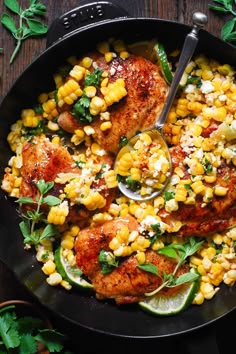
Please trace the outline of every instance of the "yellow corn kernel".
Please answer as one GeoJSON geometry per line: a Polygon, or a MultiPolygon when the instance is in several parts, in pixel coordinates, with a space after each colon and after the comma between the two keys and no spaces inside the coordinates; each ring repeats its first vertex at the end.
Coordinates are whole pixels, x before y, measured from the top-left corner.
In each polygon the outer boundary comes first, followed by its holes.
{"type": "Polygon", "coordinates": [[[152,244],[151,248],[156,251],[157,250],[164,247],[164,245],[163,241],[159,240],[157,240],[152,244]]]}
{"type": "Polygon", "coordinates": [[[167,121],[170,123],[174,124],[176,122],[177,118],[176,112],[171,110],[168,115],[167,121]]]}
{"type": "Polygon", "coordinates": [[[81,62],[80,64],[87,69],[89,69],[91,66],[93,62],[92,58],[88,57],[84,57],[81,61],[81,62]]]}
{"type": "Polygon", "coordinates": [[[104,54],[105,60],[107,63],[108,63],[112,61],[114,57],[114,53],[112,52],[107,52],[104,54]]]}
{"type": "Polygon", "coordinates": [[[211,247],[207,248],[207,257],[211,260],[215,257],[216,253],[216,249],[214,247],[211,247]]]}
{"type": "Polygon", "coordinates": [[[121,244],[123,242],[127,243],[129,236],[129,228],[126,226],[122,226],[122,227],[119,231],[118,229],[117,235],[118,236],[116,236],[119,241],[120,239],[121,244]]]}
{"type": "Polygon", "coordinates": [[[123,52],[121,51],[126,51],[126,46],[123,40],[118,40],[120,39],[116,40],[112,43],[113,45],[114,50],[118,53],[123,52]]]}
{"type": "Polygon", "coordinates": [[[89,210],[94,210],[102,208],[106,205],[106,199],[98,192],[94,192],[94,193],[82,199],[81,203],[89,210]]]}
{"type": "Polygon", "coordinates": [[[146,259],[145,252],[141,251],[142,252],[138,252],[135,257],[136,257],[137,260],[139,264],[144,264],[146,259]]]}
{"type": "Polygon", "coordinates": [[[104,112],[107,108],[107,106],[105,100],[97,96],[95,96],[91,99],[89,108],[91,115],[97,115],[101,112],[104,112]]]}
{"type": "Polygon", "coordinates": [[[70,72],[69,75],[76,80],[79,81],[83,79],[86,72],[86,69],[84,67],[77,65],[75,65],[70,72]]]}
{"type": "Polygon", "coordinates": [[[221,245],[223,241],[223,236],[220,234],[214,234],[212,238],[213,238],[213,242],[217,245],[221,245]]]}
{"type": "Polygon", "coordinates": [[[214,175],[206,175],[205,177],[204,175],[204,180],[208,183],[214,183],[216,180],[216,176],[214,175]]]}
{"type": "Polygon", "coordinates": [[[112,127],[112,123],[109,121],[105,122],[103,122],[100,126],[101,131],[105,131],[110,129],[112,127]]]}
{"type": "Polygon", "coordinates": [[[187,190],[184,185],[185,184],[180,183],[178,185],[177,183],[175,195],[175,200],[178,202],[182,202],[186,201],[187,197],[187,190]]]}
{"type": "Polygon", "coordinates": [[[100,52],[98,53],[104,54],[108,52],[109,52],[110,48],[110,46],[108,42],[106,41],[105,41],[98,43],[97,48],[97,50],[100,52]]]}
{"type": "Polygon", "coordinates": [[[200,292],[198,292],[195,296],[193,302],[193,304],[200,305],[204,302],[204,297],[202,293],[200,292]]]}
{"type": "Polygon", "coordinates": [[[213,285],[212,285],[209,283],[202,282],[200,286],[200,290],[205,299],[210,299],[215,295],[215,291],[213,285]]]}
{"type": "Polygon", "coordinates": [[[116,82],[110,83],[106,86],[108,87],[103,87],[102,86],[101,91],[104,96],[104,99],[107,105],[107,106],[111,106],[114,103],[118,102],[124,97],[127,95],[127,91],[125,87],[125,83],[124,79],[120,78],[115,81],[116,82]]]}
{"type": "Polygon", "coordinates": [[[190,259],[191,264],[196,265],[194,266],[199,266],[202,262],[203,261],[199,258],[195,256],[191,256],[190,259]]]}
{"type": "Polygon", "coordinates": [[[63,236],[61,242],[61,244],[62,248],[71,250],[72,248],[73,250],[74,244],[74,237],[67,235],[65,236],[63,236]]]}
{"type": "Polygon", "coordinates": [[[41,93],[38,97],[38,102],[42,104],[43,103],[47,101],[48,99],[48,94],[46,93],[41,93]]]}
{"type": "Polygon", "coordinates": [[[195,181],[197,182],[193,182],[191,185],[191,187],[194,192],[194,193],[198,194],[202,193],[205,189],[206,188],[203,184],[202,181],[195,181]]]}
{"type": "Polygon", "coordinates": [[[228,190],[228,188],[220,186],[215,186],[214,189],[214,194],[218,196],[225,196],[227,194],[228,190]]]}
{"type": "Polygon", "coordinates": [[[56,131],[60,129],[59,125],[57,123],[53,122],[50,120],[49,120],[47,125],[48,129],[55,132],[56,131]]]}
{"type": "Polygon", "coordinates": [[[82,138],[84,138],[85,134],[83,130],[79,129],[76,129],[74,133],[75,133],[77,137],[82,138]]]}
{"type": "Polygon", "coordinates": [[[110,241],[109,246],[109,248],[114,251],[118,249],[121,245],[121,244],[118,239],[119,238],[115,237],[110,241]]]}
{"type": "Polygon", "coordinates": [[[129,52],[127,51],[121,51],[119,54],[122,59],[124,60],[128,58],[129,56],[129,52]]]}
{"type": "Polygon", "coordinates": [[[206,203],[208,203],[212,200],[213,196],[214,192],[213,194],[213,189],[209,187],[206,187],[205,192],[204,190],[203,201],[206,203]]]}
{"type": "Polygon", "coordinates": [[[59,136],[54,136],[52,139],[52,143],[55,144],[60,144],[61,139],[60,138],[59,136]]]}
{"type": "Polygon", "coordinates": [[[227,111],[225,107],[218,107],[220,108],[215,108],[213,115],[213,119],[217,121],[223,122],[225,120],[227,113],[227,111]]]}
{"type": "Polygon", "coordinates": [[[116,188],[118,185],[118,183],[115,172],[114,170],[110,170],[106,172],[103,175],[104,178],[107,186],[109,188],[116,188]]]}
{"type": "Polygon", "coordinates": [[[55,286],[59,285],[62,281],[62,277],[59,273],[55,272],[55,273],[50,274],[48,278],[46,279],[47,283],[51,286],[55,286]]]}
{"type": "Polygon", "coordinates": [[[69,211],[68,203],[66,202],[62,202],[62,203],[56,206],[51,207],[51,208],[48,214],[47,219],[48,223],[51,223],[57,225],[61,225],[65,223],[66,216],[68,215],[69,211]]]}
{"type": "Polygon", "coordinates": [[[72,289],[72,285],[67,281],[66,280],[62,280],[60,283],[60,284],[63,288],[67,290],[71,290],[72,289]]]}
{"type": "Polygon", "coordinates": [[[73,79],[69,79],[67,82],[58,89],[58,106],[61,107],[66,103],[70,105],[74,103],[78,98],[78,97],[82,96],[83,92],[78,83],[73,79]]]}
{"type": "Polygon", "coordinates": [[[91,126],[84,126],[84,128],[83,128],[86,135],[89,136],[95,134],[95,131],[93,127],[91,126]]]}
{"type": "Polygon", "coordinates": [[[84,91],[87,97],[91,98],[95,96],[97,91],[97,90],[95,86],[88,86],[84,88],[84,91]]]}
{"type": "Polygon", "coordinates": [[[202,264],[199,264],[197,268],[198,271],[200,275],[205,276],[206,275],[206,271],[202,264]]]}
{"type": "Polygon", "coordinates": [[[43,103],[42,106],[44,112],[43,113],[43,117],[44,117],[50,120],[58,115],[57,104],[55,100],[53,99],[49,99],[49,100],[43,103]]]}
{"type": "Polygon", "coordinates": [[[43,273],[47,275],[53,274],[54,273],[56,269],[56,264],[51,260],[49,260],[45,262],[42,268],[43,273]]]}

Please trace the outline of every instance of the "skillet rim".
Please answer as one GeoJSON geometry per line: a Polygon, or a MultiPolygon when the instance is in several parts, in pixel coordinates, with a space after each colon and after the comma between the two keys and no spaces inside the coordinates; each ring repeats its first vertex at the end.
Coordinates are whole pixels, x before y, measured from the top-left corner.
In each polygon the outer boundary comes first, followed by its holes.
{"type": "MultiPolygon", "coordinates": [[[[140,334],[138,330],[136,334],[132,334],[128,331],[127,333],[119,333],[114,329],[95,328],[90,325],[83,324],[77,320],[69,318],[66,308],[63,310],[63,314],[59,313],[57,307],[52,304],[48,299],[52,297],[55,301],[54,289],[48,286],[43,276],[39,277],[39,264],[37,264],[29,252],[26,256],[26,261],[23,268],[19,268],[16,259],[10,257],[16,253],[11,248],[7,250],[11,253],[3,252],[3,246],[0,249],[0,258],[2,258],[4,263],[10,267],[17,277],[36,298],[45,306],[63,318],[75,324],[96,332],[107,334],[120,337],[139,338],[158,338],[178,335],[196,330],[218,320],[234,310],[236,307],[236,303],[227,310],[223,309],[219,314],[213,316],[213,318],[203,321],[203,323],[194,323],[191,328],[181,328],[179,325],[172,333],[140,334]],[[34,273],[38,278],[35,284],[30,283],[32,275],[30,271],[29,264],[33,267],[34,273]],[[50,288],[45,290],[45,286],[50,288]]],[[[70,40],[73,35],[75,37],[86,31],[94,31],[101,26],[109,27],[111,24],[118,23],[117,26],[125,21],[126,23],[135,21],[141,22],[165,24],[171,24],[179,29],[181,27],[184,33],[189,30],[190,26],[173,21],[151,18],[127,17],[129,18],[123,18],[101,21],[100,22],[75,31],[68,36],[64,37],[47,49],[32,62],[16,80],[4,98],[0,106],[0,116],[2,111],[4,112],[4,106],[10,95],[14,94],[14,90],[26,73],[31,71],[33,66],[37,66],[41,59],[46,55],[66,41],[70,40]]],[[[221,43],[223,47],[228,48],[236,53],[236,48],[228,44],[224,43],[216,37],[201,29],[202,35],[214,40],[216,44],[221,43]]],[[[5,236],[0,239],[0,245],[2,240],[7,242],[7,236],[10,234],[12,225],[8,230],[4,229],[4,224],[0,224],[0,231],[3,231],[5,236]]],[[[187,311],[195,312],[188,308],[183,314],[177,315],[185,321],[188,320],[187,311]]],[[[23,247],[23,242],[19,236],[17,240],[21,247],[18,251],[18,255],[22,255],[23,247]]],[[[17,217],[13,203],[10,202],[12,216],[14,213],[13,220],[17,221],[17,217]]],[[[155,323],[159,322],[157,317],[147,314],[148,318],[147,323],[150,323],[150,318],[154,318],[155,323]]],[[[0,201],[9,199],[4,197],[3,193],[1,190],[0,201]]],[[[217,298],[210,301],[218,306],[217,298]]],[[[64,305],[60,302],[56,304],[60,309],[64,305]]],[[[141,318],[146,318],[146,313],[142,313],[141,318]]],[[[203,303],[202,308],[203,313],[205,307],[203,303]]],[[[96,309],[96,305],[92,304],[92,307],[96,309]]],[[[58,288],[55,292],[58,294],[58,288]]],[[[105,309],[108,307],[105,304],[105,309]]],[[[168,318],[173,320],[173,317],[168,318]]],[[[59,293],[64,292],[60,290],[59,293]]],[[[165,319],[169,323],[170,321],[165,319]]],[[[234,292],[236,293],[236,288],[234,292]]]]}

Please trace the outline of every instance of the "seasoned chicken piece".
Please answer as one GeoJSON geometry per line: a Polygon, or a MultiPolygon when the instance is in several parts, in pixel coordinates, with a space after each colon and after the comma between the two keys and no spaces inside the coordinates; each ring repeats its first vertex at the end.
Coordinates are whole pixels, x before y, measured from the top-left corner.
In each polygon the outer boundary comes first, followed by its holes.
{"type": "MultiPolygon", "coordinates": [[[[102,122],[97,116],[91,124],[95,131],[94,138],[105,150],[115,153],[119,150],[119,144],[121,136],[132,137],[138,131],[147,129],[153,126],[162,109],[168,90],[165,80],[160,75],[158,66],[154,64],[150,61],[142,57],[131,55],[128,59],[124,60],[119,57],[115,58],[111,63],[107,64],[102,55],[98,56],[91,54],[90,57],[93,57],[99,68],[108,72],[108,76],[109,82],[113,82],[120,78],[124,78],[126,87],[127,95],[121,101],[109,107],[110,115],[110,120],[112,124],[111,128],[105,131],[101,131],[100,126],[102,122]]],[[[65,130],[71,133],[76,129],[80,128],[81,126],[70,112],[62,112],[58,120],[58,124],[65,130]]]]}
{"type": "Polygon", "coordinates": [[[42,136],[36,136],[33,140],[25,142],[22,152],[22,169],[21,167],[22,183],[20,189],[20,196],[34,197],[37,192],[36,188],[35,183],[41,179],[43,179],[47,182],[48,181],[54,181],[56,177],[59,173],[71,173],[79,176],[80,170],[76,168],[73,160],[67,149],[57,144],[53,144],[49,139],[42,136]]]}
{"type": "MultiPolygon", "coordinates": [[[[109,243],[121,227],[126,225],[130,231],[137,230],[139,225],[133,217],[128,216],[123,218],[118,218],[114,220],[108,221],[103,224],[93,228],[85,228],[79,232],[75,246],[77,265],[90,280],[93,283],[97,298],[101,299],[108,298],[115,299],[116,303],[130,303],[139,301],[144,298],[144,293],[153,291],[162,284],[161,277],[154,274],[144,271],[137,267],[138,263],[134,254],[126,258],[109,274],[102,274],[98,258],[101,250],[110,251],[109,247],[109,243]]],[[[152,250],[146,251],[146,262],[154,264],[158,269],[160,276],[164,272],[169,273],[173,272],[176,265],[174,261],[169,258],[163,256],[152,250]]],[[[176,292],[180,289],[176,287],[171,289],[166,289],[162,292],[168,294],[176,292]]],[[[188,270],[188,266],[184,266],[179,269],[178,276],[188,270]]]]}
{"type": "MultiPolygon", "coordinates": [[[[22,181],[20,189],[20,197],[28,196],[34,199],[38,193],[36,182],[42,179],[47,182],[50,181],[55,181],[56,177],[61,176],[65,176],[70,179],[77,178],[81,175],[81,169],[77,167],[66,147],[52,143],[49,139],[42,136],[38,136],[29,142],[25,142],[22,152],[22,160],[23,164],[21,169],[22,181]]],[[[91,213],[82,205],[76,205],[71,206],[69,203],[69,214],[67,221],[75,222],[82,219],[86,221],[91,213]]],[[[109,206],[114,196],[115,190],[108,190],[101,175],[101,178],[97,180],[92,184],[91,188],[99,189],[106,200],[106,204],[101,211],[105,211],[109,206]]],[[[50,191],[50,195],[59,196],[64,187],[64,183],[54,183],[53,189],[50,191]]],[[[105,156],[98,157],[98,163],[101,158],[101,162],[111,166],[114,160],[108,155],[105,156]]],[[[29,205],[27,207],[29,208],[33,205],[29,205]]]]}
{"type": "MultiPolygon", "coordinates": [[[[235,187],[236,183],[236,172],[235,167],[231,164],[227,164],[223,161],[217,172],[217,178],[215,184],[228,188],[227,194],[223,197],[214,195],[213,199],[206,203],[204,203],[201,195],[196,197],[196,203],[192,205],[187,205],[183,203],[179,203],[179,209],[170,213],[166,212],[164,208],[159,212],[159,216],[161,216],[162,220],[168,224],[173,224],[177,221],[181,221],[183,225],[178,233],[179,236],[206,236],[214,233],[223,231],[228,227],[234,225],[236,222],[236,191],[235,187]]],[[[172,157],[173,169],[178,166],[182,166],[182,163],[187,154],[179,146],[171,148],[170,152],[172,157]]],[[[191,177],[186,168],[184,179],[188,179],[191,177]]],[[[207,185],[212,188],[212,184],[207,185]]]]}

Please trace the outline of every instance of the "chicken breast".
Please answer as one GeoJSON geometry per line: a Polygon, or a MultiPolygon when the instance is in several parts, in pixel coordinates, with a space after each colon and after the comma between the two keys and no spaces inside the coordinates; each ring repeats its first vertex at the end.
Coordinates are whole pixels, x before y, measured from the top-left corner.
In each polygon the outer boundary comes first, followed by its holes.
{"type": "MultiPolygon", "coordinates": [[[[102,70],[108,72],[108,78],[111,83],[120,78],[124,79],[127,92],[127,96],[117,103],[112,105],[109,109],[110,113],[110,120],[112,124],[112,128],[105,131],[100,130],[101,121],[97,116],[91,124],[95,131],[94,138],[105,150],[115,153],[119,150],[119,144],[121,136],[126,136],[129,140],[137,131],[141,131],[152,127],[160,114],[168,91],[168,87],[165,81],[161,76],[159,72],[159,67],[148,60],[142,57],[131,55],[128,59],[124,60],[119,57],[115,58],[111,63],[107,64],[104,59],[104,56],[91,54],[90,56],[102,70]]],[[[68,111],[62,112],[58,120],[58,124],[65,130],[71,133],[76,129],[81,128],[81,126],[77,121],[68,111]]]]}
{"type": "MultiPolygon", "coordinates": [[[[116,303],[131,303],[139,301],[144,298],[144,293],[153,291],[162,284],[162,280],[160,276],[144,271],[138,267],[138,263],[134,254],[126,258],[109,274],[102,274],[98,258],[101,250],[110,251],[109,247],[109,243],[121,227],[125,225],[128,227],[130,232],[138,229],[138,224],[135,218],[129,216],[124,218],[117,218],[114,220],[108,221],[94,228],[85,228],[79,232],[75,246],[77,265],[92,282],[96,293],[97,298],[102,299],[106,298],[115,299],[116,303]]],[[[146,253],[146,262],[154,264],[157,268],[161,276],[164,272],[168,274],[173,272],[176,264],[172,259],[165,257],[150,249],[146,253]]],[[[164,289],[164,293],[168,294],[179,291],[178,287],[170,289],[164,289]]],[[[177,275],[187,272],[188,266],[182,266],[177,275]]]]}

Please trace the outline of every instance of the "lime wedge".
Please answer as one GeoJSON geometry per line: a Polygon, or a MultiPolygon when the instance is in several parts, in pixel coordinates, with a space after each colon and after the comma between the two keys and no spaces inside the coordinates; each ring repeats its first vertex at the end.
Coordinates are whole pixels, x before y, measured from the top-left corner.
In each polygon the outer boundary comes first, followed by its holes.
{"type": "Polygon", "coordinates": [[[188,307],[192,302],[197,291],[199,287],[199,281],[195,281],[193,282],[184,284],[179,292],[175,294],[167,296],[159,293],[138,303],[140,306],[144,310],[159,316],[167,316],[174,315],[179,313],[188,307]]]}
{"type": "Polygon", "coordinates": [[[154,50],[156,53],[158,60],[160,66],[164,77],[167,83],[170,85],[173,79],[173,75],[170,68],[166,53],[162,44],[161,43],[157,43],[154,47],[154,50]]]}
{"type": "Polygon", "coordinates": [[[57,270],[61,275],[63,279],[68,281],[72,286],[75,286],[85,288],[93,288],[93,285],[87,281],[82,277],[82,272],[76,266],[72,267],[63,255],[63,249],[60,245],[55,252],[54,257],[55,262],[57,269],[57,270]]]}

